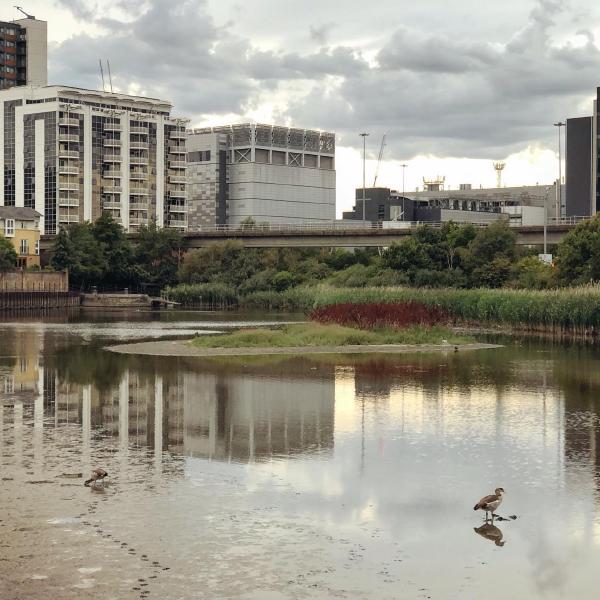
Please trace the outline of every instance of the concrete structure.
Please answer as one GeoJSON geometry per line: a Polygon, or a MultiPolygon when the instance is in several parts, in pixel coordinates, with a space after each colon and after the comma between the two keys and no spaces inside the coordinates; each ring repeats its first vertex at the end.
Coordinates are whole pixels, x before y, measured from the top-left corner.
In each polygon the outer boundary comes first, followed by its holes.
{"type": "Polygon", "coordinates": [[[18,257],[16,266],[21,267],[40,267],[40,231],[39,226],[41,214],[30,208],[4,207],[0,206],[0,233],[12,242],[18,257]]]}
{"type": "Polygon", "coordinates": [[[171,105],[167,101],[61,86],[23,86],[0,92],[0,121],[5,124],[0,130],[0,194],[0,206],[34,207],[42,216],[40,225],[45,234],[55,234],[62,225],[96,219],[106,210],[128,231],[136,231],[140,225],[156,220],[157,225],[185,230],[187,226],[185,168],[185,120],[170,117],[171,105]]]}
{"type": "MultiPolygon", "coordinates": [[[[521,219],[520,224],[544,224],[544,205],[546,204],[549,221],[554,217],[555,207],[552,201],[555,194],[555,186],[533,186],[479,189],[473,189],[464,183],[459,190],[444,190],[438,180],[431,191],[429,188],[432,184],[427,182],[425,191],[407,192],[403,196],[399,192],[386,188],[371,188],[366,190],[365,214],[367,221],[375,223],[389,221],[422,222],[439,222],[452,219],[458,222],[485,223],[501,218],[506,218],[503,213],[510,215],[510,219],[516,224],[517,219],[521,219]]],[[[362,220],[363,210],[362,187],[356,190],[356,198],[353,210],[342,213],[345,220],[362,220]]]]}
{"type": "Polygon", "coordinates": [[[188,181],[191,190],[190,205],[190,229],[196,229],[207,223],[237,225],[250,218],[259,223],[298,223],[335,221],[335,135],[331,133],[258,124],[244,124],[189,131],[187,143],[189,172],[188,181]]]}
{"type": "Polygon", "coordinates": [[[28,292],[48,291],[49,292],[69,292],[69,280],[67,271],[60,271],[56,272],[44,271],[39,272],[18,270],[0,273],[0,291],[5,292],[9,291],[28,292]]]}
{"type": "Polygon", "coordinates": [[[47,86],[47,23],[31,17],[10,22],[0,22],[0,90],[26,85],[47,86]]]}

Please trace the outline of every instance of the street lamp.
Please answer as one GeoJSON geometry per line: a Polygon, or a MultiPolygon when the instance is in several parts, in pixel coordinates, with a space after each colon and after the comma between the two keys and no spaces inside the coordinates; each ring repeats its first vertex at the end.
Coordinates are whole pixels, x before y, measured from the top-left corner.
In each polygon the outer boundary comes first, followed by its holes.
{"type": "Polygon", "coordinates": [[[399,166],[402,168],[402,219],[404,222],[405,218],[405,170],[408,165],[403,163],[399,166]]]}
{"type": "Polygon", "coordinates": [[[359,134],[363,139],[363,189],[362,193],[363,207],[363,225],[366,220],[366,211],[365,207],[366,203],[366,137],[369,136],[369,133],[364,132],[359,134]]]}
{"type": "Polygon", "coordinates": [[[558,170],[559,174],[557,187],[556,194],[556,219],[560,219],[561,215],[562,201],[562,161],[561,138],[561,128],[566,125],[564,122],[560,121],[553,125],[558,128],[558,151],[559,161],[558,170]]]}

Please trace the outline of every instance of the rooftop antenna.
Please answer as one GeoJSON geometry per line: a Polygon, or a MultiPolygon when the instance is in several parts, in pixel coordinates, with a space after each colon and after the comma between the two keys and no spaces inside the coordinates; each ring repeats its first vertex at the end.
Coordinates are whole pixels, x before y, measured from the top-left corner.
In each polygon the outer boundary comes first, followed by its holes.
{"type": "Polygon", "coordinates": [[[495,162],[494,161],[493,166],[496,172],[496,187],[501,189],[502,185],[502,173],[507,163],[503,162],[495,162]]]}
{"type": "Polygon", "coordinates": [[[103,92],[106,91],[105,88],[105,84],[104,73],[102,65],[101,59],[99,59],[99,63],[100,71],[102,82],[102,86],[103,92]]]}
{"type": "Polygon", "coordinates": [[[27,18],[31,19],[35,19],[35,16],[31,15],[24,11],[22,7],[14,5],[14,9],[15,8],[23,14],[27,18]]]}
{"type": "Polygon", "coordinates": [[[113,91],[112,79],[111,74],[110,63],[108,59],[106,59],[108,72],[109,78],[110,90],[112,94],[113,91]]]}

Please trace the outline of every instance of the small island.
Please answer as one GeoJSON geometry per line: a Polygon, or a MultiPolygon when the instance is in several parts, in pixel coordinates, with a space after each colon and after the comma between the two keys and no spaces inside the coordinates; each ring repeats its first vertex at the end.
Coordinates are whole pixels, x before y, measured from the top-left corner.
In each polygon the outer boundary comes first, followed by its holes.
{"type": "Polygon", "coordinates": [[[318,353],[396,353],[471,350],[498,347],[497,345],[477,343],[471,337],[457,333],[451,328],[447,314],[440,309],[429,307],[416,302],[383,304],[337,304],[315,309],[309,315],[311,321],[280,326],[245,328],[227,332],[204,332],[189,340],[144,342],[110,347],[109,350],[122,353],[164,356],[196,356],[200,357],[248,355],[318,353]]]}

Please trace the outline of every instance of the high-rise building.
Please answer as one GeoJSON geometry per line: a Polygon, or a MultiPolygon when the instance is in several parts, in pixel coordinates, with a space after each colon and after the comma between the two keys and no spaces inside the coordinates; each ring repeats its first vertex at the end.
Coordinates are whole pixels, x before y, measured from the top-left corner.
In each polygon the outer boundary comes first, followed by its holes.
{"type": "Polygon", "coordinates": [[[311,223],[335,220],[335,197],[336,185],[335,162],[335,134],[309,130],[258,124],[243,124],[194,130],[188,133],[187,145],[188,155],[188,184],[190,188],[190,230],[210,223],[237,225],[250,218],[257,223],[311,223]]]}
{"type": "Polygon", "coordinates": [[[43,86],[47,85],[47,23],[32,17],[22,19],[10,22],[0,22],[0,90],[26,85],[36,85],[43,86]]]}
{"type": "Polygon", "coordinates": [[[40,229],[47,234],[56,234],[61,225],[95,220],[106,210],[128,231],[135,231],[139,226],[155,220],[158,226],[187,229],[186,182],[185,120],[171,117],[171,103],[162,100],[62,86],[23,86],[0,91],[0,182],[0,205],[35,208],[42,216],[40,229]]]}

